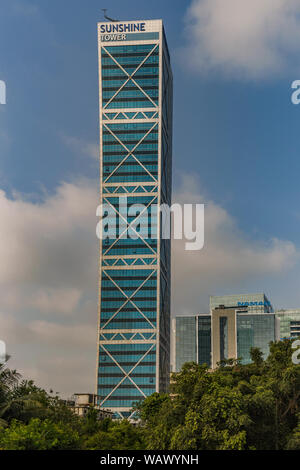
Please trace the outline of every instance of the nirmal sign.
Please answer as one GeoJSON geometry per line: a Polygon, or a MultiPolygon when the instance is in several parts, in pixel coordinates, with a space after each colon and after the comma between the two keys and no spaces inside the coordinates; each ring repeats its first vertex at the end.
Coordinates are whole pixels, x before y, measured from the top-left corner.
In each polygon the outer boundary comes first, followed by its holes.
{"type": "Polygon", "coordinates": [[[242,302],[238,302],[238,306],[244,307],[245,306],[260,306],[271,307],[271,303],[268,301],[263,301],[265,302],[259,301],[261,302],[256,301],[244,302],[240,301],[242,302]]]}
{"type": "Polygon", "coordinates": [[[0,341],[0,366],[1,364],[3,365],[7,361],[6,346],[5,342],[1,340],[0,341]]]}

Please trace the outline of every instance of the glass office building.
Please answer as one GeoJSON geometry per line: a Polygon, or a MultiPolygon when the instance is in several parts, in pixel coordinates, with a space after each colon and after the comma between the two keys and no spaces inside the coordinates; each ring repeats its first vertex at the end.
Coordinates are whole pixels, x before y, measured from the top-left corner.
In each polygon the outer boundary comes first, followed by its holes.
{"type": "Polygon", "coordinates": [[[197,327],[198,335],[197,341],[198,359],[198,364],[206,364],[210,369],[211,365],[211,316],[203,314],[197,316],[198,329],[197,327]]]}
{"type": "Polygon", "coordinates": [[[175,370],[176,372],[180,371],[183,365],[188,362],[197,362],[197,316],[178,316],[174,321],[175,324],[173,328],[174,329],[175,362],[175,370]]]}
{"type": "Polygon", "coordinates": [[[269,345],[271,341],[275,341],[275,313],[255,313],[247,311],[247,308],[240,309],[219,307],[213,310],[212,315],[212,367],[216,368],[219,362],[229,359],[237,359],[243,364],[247,364],[251,362],[251,348],[259,348],[263,354],[265,360],[269,354],[269,345]]]}
{"type": "Polygon", "coordinates": [[[276,334],[277,340],[292,339],[297,339],[300,335],[300,309],[288,309],[286,310],[280,310],[276,311],[276,334]]]}
{"type": "Polygon", "coordinates": [[[201,364],[206,364],[209,368],[211,365],[211,316],[206,314],[198,314],[200,315],[186,316],[177,316],[173,321],[173,339],[174,343],[173,348],[173,363],[175,372],[179,372],[184,364],[188,362],[195,362],[201,364]]]}
{"type": "Polygon", "coordinates": [[[100,241],[100,286],[97,376],[97,392],[99,406],[114,411],[116,417],[131,418],[133,404],[156,392],[163,392],[168,389],[170,365],[170,240],[161,239],[160,215],[157,210],[150,212],[156,205],[171,204],[172,124],[172,75],[169,55],[162,20],[151,21],[98,23],[100,104],[100,203],[108,206],[107,219],[116,229],[118,238],[109,237],[100,241]],[[130,211],[141,204],[147,210],[130,211]]]}
{"type": "Polygon", "coordinates": [[[269,343],[275,340],[275,318],[272,305],[264,293],[246,294],[215,296],[210,296],[210,310],[212,315],[220,309],[223,313],[219,320],[220,324],[218,330],[214,329],[212,342],[217,343],[213,356],[213,362],[214,366],[221,360],[232,358],[239,358],[243,364],[251,363],[250,351],[252,347],[256,347],[260,348],[266,360],[269,353],[269,343]],[[230,335],[228,333],[228,320],[230,309],[234,316],[230,335]],[[227,354],[229,349],[232,354],[227,354]],[[229,313],[227,318],[226,310],[229,313]]]}
{"type": "Polygon", "coordinates": [[[273,308],[271,303],[263,292],[256,294],[242,294],[234,295],[214,296],[210,296],[210,313],[216,308],[223,306],[226,308],[242,308],[247,307],[248,312],[263,313],[269,313],[273,312],[273,308]]]}
{"type": "MultiPolygon", "coordinates": [[[[252,347],[260,348],[265,359],[269,353],[269,343],[275,340],[275,316],[271,303],[266,296],[262,294],[251,294],[216,296],[210,296],[210,314],[200,314],[192,316],[178,316],[173,321],[173,358],[174,370],[178,373],[186,362],[196,362],[200,364],[205,364],[210,368],[215,368],[220,361],[232,358],[239,359],[244,364],[251,362],[250,351],[252,347]]],[[[300,314],[299,316],[299,327],[300,325],[300,314]]]]}
{"type": "Polygon", "coordinates": [[[237,358],[241,358],[241,363],[246,364],[251,362],[250,351],[252,347],[258,348],[262,351],[264,359],[268,358],[269,350],[269,345],[271,341],[275,341],[275,315],[271,313],[269,314],[257,314],[237,313],[236,321],[237,339],[237,358]]]}

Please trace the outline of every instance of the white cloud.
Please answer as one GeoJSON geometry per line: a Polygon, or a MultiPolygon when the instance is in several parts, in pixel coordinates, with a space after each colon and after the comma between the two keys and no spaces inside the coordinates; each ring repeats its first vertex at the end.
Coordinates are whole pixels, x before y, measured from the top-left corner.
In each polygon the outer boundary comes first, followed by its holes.
{"type": "Polygon", "coordinates": [[[62,183],[54,194],[45,196],[44,201],[36,203],[26,200],[18,193],[10,200],[2,190],[0,194],[0,260],[0,337],[7,342],[7,350],[12,357],[10,364],[25,375],[35,371],[33,378],[42,386],[55,388],[67,395],[83,387],[82,380],[86,378],[86,390],[92,391],[93,387],[96,352],[98,245],[96,235],[97,183],[90,180],[72,184],[62,183]],[[77,374],[68,367],[72,359],[78,365],[77,374]],[[56,370],[52,362],[60,361],[62,369],[56,370]],[[79,368],[84,361],[84,368],[80,372],[79,368]]]}
{"type": "Polygon", "coordinates": [[[87,285],[92,279],[93,268],[96,264],[95,254],[96,242],[96,215],[97,193],[95,183],[87,183],[71,184],[65,183],[60,186],[55,194],[47,197],[43,203],[34,203],[22,200],[19,194],[15,200],[9,200],[4,192],[0,190],[0,212],[1,216],[0,239],[0,279],[1,285],[9,283],[30,282],[40,285],[57,288],[81,288],[87,285]]]}
{"type": "Polygon", "coordinates": [[[205,204],[205,244],[203,250],[196,252],[185,251],[185,241],[173,241],[172,249],[173,285],[173,314],[196,313],[201,311],[205,313],[208,307],[208,296],[216,294],[225,290],[229,293],[238,293],[239,288],[247,291],[249,283],[256,282],[258,293],[264,289],[263,278],[273,276],[282,275],[298,261],[299,255],[293,243],[276,239],[267,240],[262,242],[249,240],[246,234],[239,230],[235,220],[223,208],[204,198],[199,190],[199,186],[194,176],[185,176],[179,189],[175,195],[176,202],[205,204]]]}
{"type": "Polygon", "coordinates": [[[30,304],[38,310],[42,312],[46,312],[61,313],[70,314],[74,311],[78,304],[81,297],[81,292],[77,289],[40,289],[34,296],[31,300],[30,304]]]}
{"type": "MultiPolygon", "coordinates": [[[[67,396],[75,392],[94,391],[96,357],[98,267],[98,242],[96,236],[96,209],[98,198],[95,180],[74,183],[62,183],[54,194],[46,195],[43,202],[36,203],[26,200],[19,194],[15,194],[13,199],[9,199],[4,192],[0,192],[0,339],[6,341],[8,354],[12,356],[10,365],[48,389],[53,388],[67,396]]],[[[172,314],[207,311],[209,294],[217,294],[226,289],[233,294],[241,285],[248,290],[248,284],[255,280],[262,291],[265,278],[284,276],[285,272],[297,259],[298,253],[293,244],[287,241],[273,240],[262,243],[249,241],[238,229],[234,220],[225,209],[209,201],[206,206],[206,237],[204,250],[196,253],[184,251],[184,242],[173,242],[172,260],[173,272],[173,291],[172,314]]],[[[205,203],[195,177],[185,176],[176,196],[178,202],[205,203]]]]}
{"type": "Polygon", "coordinates": [[[29,309],[37,311],[41,313],[62,314],[68,315],[73,313],[77,307],[82,296],[82,292],[79,289],[65,288],[39,288],[35,285],[29,287],[27,282],[23,287],[23,283],[19,283],[17,286],[7,285],[2,289],[1,296],[1,306],[9,311],[13,311],[19,308],[21,304],[23,309],[29,309]]]}
{"type": "Polygon", "coordinates": [[[300,29],[300,4],[298,0],[194,0],[188,10],[186,17],[186,26],[185,31],[189,41],[184,51],[184,58],[195,71],[202,72],[209,69],[223,72],[236,78],[262,78],[284,72],[289,67],[298,72],[300,64],[299,53],[300,29]]]}
{"type": "Polygon", "coordinates": [[[95,160],[99,160],[99,144],[91,142],[88,142],[82,139],[76,138],[78,137],[68,136],[62,133],[61,137],[65,145],[67,146],[77,153],[81,153],[83,157],[89,157],[95,160]]]}
{"type": "Polygon", "coordinates": [[[83,391],[92,393],[94,389],[94,376],[96,361],[96,330],[93,324],[78,323],[77,325],[66,325],[43,321],[24,322],[20,319],[0,312],[1,337],[6,343],[8,354],[12,355],[9,366],[21,372],[25,379],[34,379],[39,385],[48,389],[53,388],[64,396],[69,397],[75,392],[83,391]]]}

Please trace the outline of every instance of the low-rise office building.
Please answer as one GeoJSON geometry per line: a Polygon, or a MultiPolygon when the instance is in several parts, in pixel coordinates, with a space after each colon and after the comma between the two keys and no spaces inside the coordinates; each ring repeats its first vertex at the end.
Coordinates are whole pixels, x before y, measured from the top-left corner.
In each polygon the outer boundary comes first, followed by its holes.
{"type": "Polygon", "coordinates": [[[277,310],[275,314],[276,320],[276,339],[278,340],[291,339],[295,339],[300,337],[300,309],[284,309],[280,310],[277,310]]]}
{"type": "Polygon", "coordinates": [[[205,364],[210,368],[216,368],[218,363],[226,359],[234,358],[239,359],[245,364],[251,362],[250,351],[252,347],[259,347],[262,351],[265,359],[268,355],[270,342],[275,340],[275,316],[272,305],[264,293],[259,294],[252,294],[217,296],[210,296],[210,313],[190,316],[178,316],[173,321],[173,370],[178,372],[186,362],[195,362],[199,364],[205,364]]]}
{"type": "Polygon", "coordinates": [[[264,293],[259,293],[257,294],[244,294],[234,295],[214,296],[210,296],[210,313],[216,308],[224,305],[224,308],[242,308],[246,307],[248,312],[263,313],[272,313],[273,309],[272,305],[264,293]]]}
{"type": "Polygon", "coordinates": [[[242,364],[247,364],[251,362],[250,352],[252,347],[258,347],[262,352],[265,360],[269,353],[269,345],[271,341],[275,341],[275,313],[265,313],[249,312],[247,308],[240,309],[219,307],[213,310],[212,315],[212,369],[216,368],[219,363],[227,359],[239,359],[242,364]]]}
{"type": "Polygon", "coordinates": [[[173,370],[177,372],[180,371],[183,365],[188,362],[205,363],[210,367],[211,365],[211,316],[207,314],[188,316],[178,316],[172,321],[173,339],[173,370]]]}

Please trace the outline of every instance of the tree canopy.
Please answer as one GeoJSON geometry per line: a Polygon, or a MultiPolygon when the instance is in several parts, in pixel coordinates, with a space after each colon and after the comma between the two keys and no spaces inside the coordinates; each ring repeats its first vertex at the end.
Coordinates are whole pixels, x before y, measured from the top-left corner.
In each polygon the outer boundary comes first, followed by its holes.
{"type": "Polygon", "coordinates": [[[96,450],[293,450],[300,450],[300,366],[292,363],[292,341],[271,342],[269,359],[264,360],[261,351],[255,347],[251,351],[251,363],[243,366],[239,360],[230,359],[222,362],[216,370],[211,371],[205,366],[194,363],[186,363],[180,372],[172,374],[170,393],[154,394],[135,406],[139,420],[134,423],[127,421],[98,420],[97,410],[91,408],[85,417],[79,418],[66,403],[57,396],[38,387],[31,381],[22,380],[19,374],[0,365],[0,450],[48,450],[73,449],[96,450]]]}
{"type": "Polygon", "coordinates": [[[223,361],[215,371],[209,371],[207,367],[191,363],[185,364],[180,372],[172,374],[171,395],[155,394],[145,400],[139,407],[140,416],[144,425],[144,433],[147,449],[186,450],[261,450],[300,449],[300,366],[293,364],[291,359],[292,353],[291,341],[271,342],[269,358],[264,362],[261,351],[255,347],[251,351],[252,364],[243,365],[237,360],[223,361]]]}

